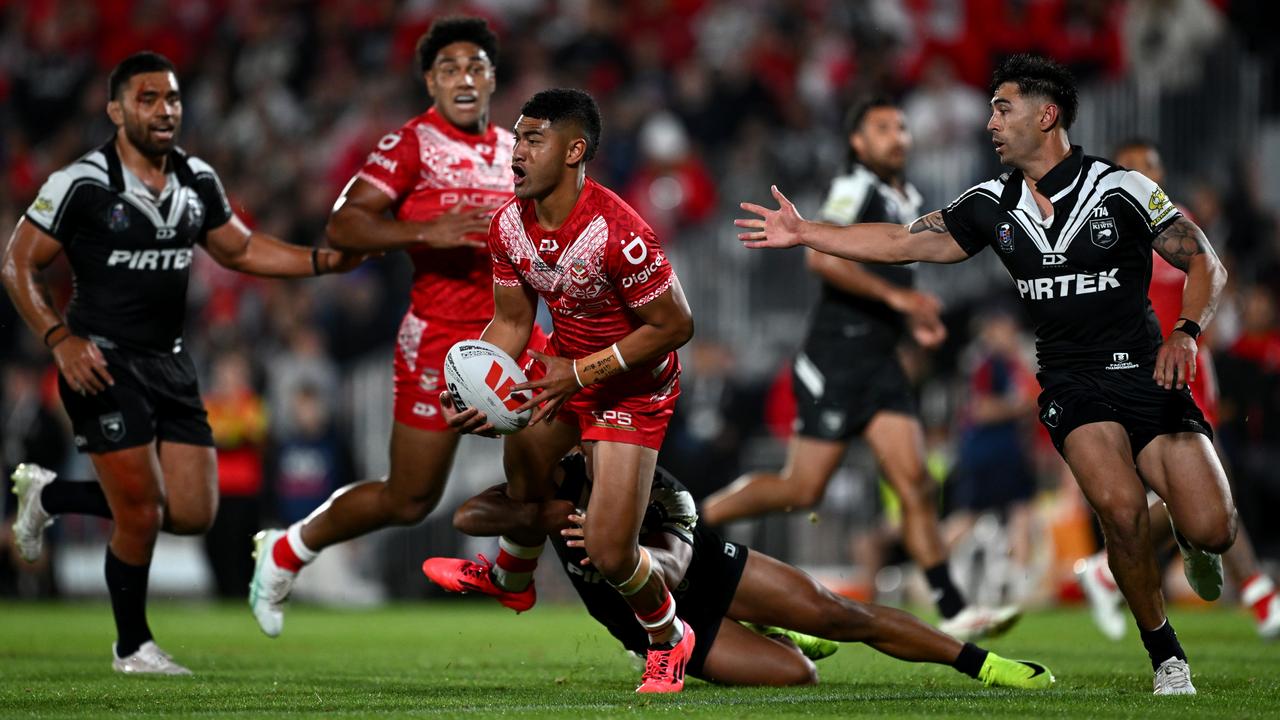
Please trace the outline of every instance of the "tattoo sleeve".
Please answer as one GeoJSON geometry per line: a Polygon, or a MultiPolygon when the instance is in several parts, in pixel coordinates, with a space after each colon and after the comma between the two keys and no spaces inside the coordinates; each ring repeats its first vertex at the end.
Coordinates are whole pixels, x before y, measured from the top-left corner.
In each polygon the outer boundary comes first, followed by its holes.
{"type": "Polygon", "coordinates": [[[1189,270],[1191,258],[1196,255],[1205,254],[1215,255],[1214,250],[1199,227],[1185,218],[1180,218],[1153,239],[1153,247],[1168,263],[1185,272],[1189,270]]]}
{"type": "Polygon", "coordinates": [[[948,232],[941,211],[935,211],[915,220],[907,226],[908,232],[915,234],[927,231],[935,233],[944,234],[948,232]]]}

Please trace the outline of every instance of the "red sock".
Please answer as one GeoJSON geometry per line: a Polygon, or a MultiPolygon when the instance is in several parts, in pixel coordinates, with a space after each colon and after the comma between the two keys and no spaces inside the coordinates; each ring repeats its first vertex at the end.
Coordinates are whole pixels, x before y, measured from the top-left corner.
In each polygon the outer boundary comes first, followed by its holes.
{"type": "Polygon", "coordinates": [[[539,557],[542,551],[542,546],[533,547],[520,545],[505,537],[499,537],[499,553],[493,571],[493,579],[499,587],[509,592],[520,592],[526,589],[532,581],[533,573],[537,566],[539,557]]]}
{"type": "Polygon", "coordinates": [[[274,562],[280,567],[286,570],[296,573],[300,571],[305,564],[303,560],[296,554],[288,540],[288,536],[284,535],[279,538],[274,545],[271,551],[274,562]]]}

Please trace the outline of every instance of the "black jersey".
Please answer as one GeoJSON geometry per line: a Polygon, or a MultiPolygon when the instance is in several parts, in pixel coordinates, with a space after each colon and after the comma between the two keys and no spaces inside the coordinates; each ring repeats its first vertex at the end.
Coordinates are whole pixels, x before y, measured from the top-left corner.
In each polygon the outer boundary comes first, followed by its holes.
{"type": "MultiPolygon", "coordinates": [[[[875,222],[906,224],[918,217],[922,196],[908,183],[901,192],[882,180],[865,166],[857,163],[850,174],[835,178],[819,215],[824,222],[842,225],[875,222]]],[[[902,336],[905,326],[902,315],[883,303],[869,298],[848,293],[824,281],[818,303],[813,313],[810,329],[810,338],[844,338],[858,343],[859,347],[886,350],[894,348],[902,336]]],[[[903,265],[865,265],[865,269],[898,286],[911,287],[914,282],[914,268],[903,265]]]]}
{"type": "MultiPolygon", "coordinates": [[[[564,538],[555,532],[549,538],[567,575],[591,616],[630,649],[642,649],[648,646],[647,635],[622,597],[592,565],[583,566],[578,563],[587,556],[583,549],[568,547],[564,538]]],[[[706,532],[697,526],[696,506],[689,491],[671,475],[659,466],[655,473],[640,533],[640,538],[657,533],[668,533],[694,547],[694,553],[685,578],[698,577],[700,535],[706,532]]],[[[573,502],[584,509],[590,491],[583,455],[570,455],[560,462],[566,476],[555,497],[573,502]]],[[[670,589],[679,607],[688,580],[670,589]]],[[[718,541],[715,550],[724,543],[718,541]]]]}
{"type": "Polygon", "coordinates": [[[1153,240],[1181,215],[1158,185],[1139,173],[1127,170],[1103,159],[1085,155],[1080,147],[1073,145],[1070,155],[1046,174],[1036,186],[1053,203],[1053,217],[1044,219],[1019,170],[970,188],[942,211],[946,228],[971,257],[990,244],[1011,275],[1035,328],[1041,370],[1127,370],[1153,360],[1162,341],[1161,330],[1148,299],[1153,240]]]}
{"type": "Polygon", "coordinates": [[[207,163],[176,150],[170,154],[166,187],[157,195],[121,164],[113,140],[50,176],[27,211],[27,219],[62,244],[74,273],[74,292],[67,315],[68,326],[77,334],[99,338],[129,349],[168,352],[180,347],[193,245],[204,240],[205,233],[226,223],[233,214],[216,173],[207,163]]]}

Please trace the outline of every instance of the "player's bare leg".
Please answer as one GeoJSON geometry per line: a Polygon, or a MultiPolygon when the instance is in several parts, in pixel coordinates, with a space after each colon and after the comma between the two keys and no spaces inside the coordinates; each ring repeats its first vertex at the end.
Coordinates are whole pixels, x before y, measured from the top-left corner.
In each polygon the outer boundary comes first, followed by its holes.
{"type": "Polygon", "coordinates": [[[793,435],[789,443],[786,464],[780,472],[757,472],[744,475],[725,488],[709,496],[703,503],[699,518],[708,525],[719,525],[739,519],[761,515],[769,512],[812,507],[821,501],[828,483],[838,468],[848,448],[848,442],[831,441],[793,435]]]}
{"type": "MultiPolygon", "coordinates": [[[[841,642],[861,642],[900,660],[950,665],[990,684],[1024,687],[1046,687],[1053,677],[1043,666],[1006,660],[947,635],[906,612],[882,606],[860,603],[835,594],[801,571],[764,554],[754,551],[749,554],[742,576],[727,614],[730,619],[783,627],[807,634],[841,642]]],[[[711,654],[719,645],[718,637],[711,654]]]]}
{"type": "Polygon", "coordinates": [[[157,443],[160,464],[164,481],[165,511],[163,531],[179,535],[198,535],[207,532],[212,526],[217,514],[219,496],[215,448],[211,447],[164,441],[157,443]]]}
{"type": "Polygon", "coordinates": [[[818,680],[817,667],[794,644],[784,638],[765,637],[744,627],[737,622],[726,618],[722,620],[713,645],[703,663],[702,676],[707,680],[727,685],[762,686],[788,686],[817,684],[818,680]]]}
{"type": "Polygon", "coordinates": [[[1114,422],[1095,422],[1078,427],[1069,434],[1064,443],[1063,454],[1082,492],[1098,516],[1108,550],[1109,566],[1138,626],[1154,670],[1159,673],[1163,667],[1174,668],[1187,679],[1183,685],[1190,688],[1190,676],[1185,654],[1165,614],[1158,567],[1150,541],[1150,519],[1145,488],[1134,467],[1130,442],[1124,427],[1114,422]]]}
{"type": "Polygon", "coordinates": [[[1183,555],[1187,577],[1198,594],[1208,600],[1216,600],[1222,591],[1223,574],[1220,556],[1232,546],[1236,533],[1236,513],[1225,473],[1209,439],[1198,433],[1176,433],[1157,436],[1137,456],[1138,471],[1154,492],[1164,500],[1174,528],[1174,537],[1183,555]]]}
{"type": "Polygon", "coordinates": [[[160,462],[153,444],[111,452],[90,454],[113,516],[113,526],[106,559],[105,574],[117,631],[117,641],[113,646],[113,667],[119,672],[157,674],[191,674],[156,646],[146,619],[146,597],[150,565],[155,542],[164,522],[165,492],[160,462]]]}

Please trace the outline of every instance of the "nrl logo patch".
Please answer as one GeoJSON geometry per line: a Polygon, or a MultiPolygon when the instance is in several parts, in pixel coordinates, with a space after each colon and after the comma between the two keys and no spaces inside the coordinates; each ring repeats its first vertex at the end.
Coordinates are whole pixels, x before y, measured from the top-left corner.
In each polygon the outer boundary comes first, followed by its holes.
{"type": "Polygon", "coordinates": [[[53,202],[47,198],[38,197],[32,207],[34,211],[41,213],[46,213],[51,212],[54,208],[53,202]]]}
{"type": "Polygon", "coordinates": [[[100,427],[105,438],[110,442],[118,442],[124,438],[126,430],[125,422],[122,414],[118,412],[103,415],[99,417],[100,427]]]}
{"type": "Polygon", "coordinates": [[[999,224],[996,229],[998,246],[1001,251],[1007,253],[1012,253],[1014,246],[1014,233],[1012,227],[1009,223],[1005,222],[999,224]]]}
{"type": "Polygon", "coordinates": [[[108,214],[107,223],[108,228],[114,232],[121,232],[129,228],[130,223],[126,209],[122,203],[116,203],[110,209],[108,214]]]}
{"type": "Polygon", "coordinates": [[[1093,244],[1103,249],[1108,249],[1115,245],[1118,239],[1118,234],[1116,224],[1114,218],[1102,218],[1090,220],[1090,228],[1091,240],[1093,244]]]}

